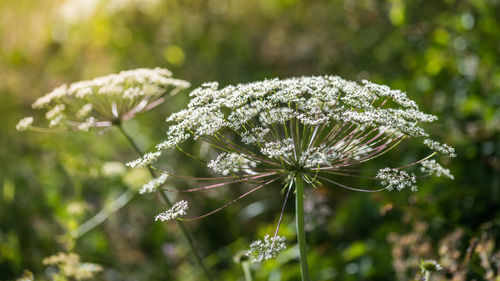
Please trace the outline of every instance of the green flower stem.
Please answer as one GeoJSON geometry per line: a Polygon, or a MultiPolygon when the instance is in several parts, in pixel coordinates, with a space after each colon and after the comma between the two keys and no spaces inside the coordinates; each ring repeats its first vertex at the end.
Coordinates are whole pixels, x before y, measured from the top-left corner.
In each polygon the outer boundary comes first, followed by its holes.
{"type": "MultiPolygon", "coordinates": [[[[189,247],[194,256],[197,263],[199,267],[201,267],[205,274],[208,280],[213,281],[213,279],[210,274],[201,257],[195,246],[192,238],[189,232],[182,221],[176,220],[177,223],[180,229],[182,234],[186,240],[189,247]]],[[[140,157],[142,157],[144,154],[130,135],[126,132],[121,124],[117,122],[116,126],[120,131],[124,135],[140,157]]],[[[164,190],[160,190],[160,195],[165,202],[168,208],[172,207],[172,204],[164,190]]],[[[156,175],[154,171],[151,167],[147,167],[152,177],[155,179],[156,175]]]]}
{"type": "Polygon", "coordinates": [[[71,232],[71,235],[75,240],[84,235],[93,229],[98,226],[107,219],[113,214],[124,206],[131,201],[136,193],[128,189],[125,191],[114,200],[108,203],[107,202],[101,211],[100,211],[93,217],[82,224],[75,230],[71,232]]]}
{"type": "Polygon", "coordinates": [[[296,193],[296,216],[297,238],[299,246],[299,256],[301,269],[301,273],[302,281],[310,281],[307,260],[307,246],[305,237],[304,218],[304,181],[301,174],[297,173],[295,177],[296,193]]]}
{"type": "Polygon", "coordinates": [[[430,271],[425,271],[424,278],[423,280],[426,281],[430,281],[431,273],[430,271]]]}
{"type": "Polygon", "coordinates": [[[244,274],[245,281],[252,281],[252,278],[250,270],[249,263],[245,261],[241,263],[244,274]]]}

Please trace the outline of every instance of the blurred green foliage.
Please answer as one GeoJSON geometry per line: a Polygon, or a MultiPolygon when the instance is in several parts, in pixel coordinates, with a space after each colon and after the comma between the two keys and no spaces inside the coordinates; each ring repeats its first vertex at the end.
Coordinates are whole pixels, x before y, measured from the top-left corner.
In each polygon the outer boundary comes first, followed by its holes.
{"type": "MultiPolygon", "coordinates": [[[[113,130],[92,134],[77,133],[43,134],[15,131],[15,125],[21,117],[33,114],[30,105],[35,99],[58,85],[138,67],[165,67],[171,69],[176,77],[191,81],[195,87],[206,81],[217,80],[223,85],[275,77],[320,74],[336,74],[351,80],[367,79],[406,91],[426,111],[440,116],[431,131],[442,140],[456,146],[459,157],[447,163],[457,179],[422,181],[418,193],[406,191],[368,195],[348,192],[325,186],[311,192],[308,198],[324,198],[311,207],[309,234],[311,272],[314,280],[397,280],[391,253],[390,233],[413,233],[413,222],[424,221],[428,224],[426,232],[431,248],[427,255],[437,254],[437,242],[455,229],[465,230],[464,240],[480,236],[485,223],[493,223],[500,214],[499,130],[500,120],[500,0],[473,0],[469,1],[339,0],[189,0],[1,0],[0,5],[0,228],[0,280],[14,280],[28,268],[42,281],[52,273],[42,265],[43,258],[61,251],[75,251],[85,261],[97,263],[105,268],[97,280],[201,280],[201,275],[192,267],[191,258],[174,224],[153,223],[152,218],[163,206],[154,196],[135,196],[130,203],[112,215],[101,225],[75,240],[69,234],[128,189],[133,189],[148,179],[145,173],[126,170],[115,161],[125,162],[136,157],[122,136],[113,130]]],[[[218,214],[188,225],[218,280],[243,280],[242,267],[231,258],[247,246],[250,241],[274,230],[281,198],[277,187],[241,201],[218,214]]],[[[164,118],[187,103],[187,91],[156,109],[124,124],[145,150],[162,139],[166,126],[164,118]]],[[[295,248],[291,247],[275,260],[250,267],[255,280],[300,280],[295,248]]],[[[194,212],[213,209],[240,192],[240,187],[234,186],[221,191],[197,194],[190,199],[194,212]]],[[[163,164],[185,174],[202,175],[207,171],[201,166],[173,152],[163,164]]],[[[403,148],[376,163],[376,167],[409,161],[419,156],[420,150],[403,148]]],[[[295,238],[292,212],[287,213],[281,233],[293,242],[295,238]]],[[[482,280],[480,272],[467,277],[482,280]]],[[[193,144],[192,151],[203,149],[193,144]]]]}

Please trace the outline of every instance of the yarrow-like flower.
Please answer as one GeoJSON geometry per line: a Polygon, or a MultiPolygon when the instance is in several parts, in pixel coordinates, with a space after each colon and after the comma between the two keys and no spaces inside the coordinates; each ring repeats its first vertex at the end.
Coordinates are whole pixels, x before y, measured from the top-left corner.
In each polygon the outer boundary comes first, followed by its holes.
{"type": "Polygon", "coordinates": [[[407,187],[414,191],[417,189],[416,185],[416,177],[414,174],[410,174],[403,170],[394,169],[390,168],[386,168],[379,170],[377,177],[386,188],[388,190],[393,190],[395,187],[397,190],[401,190],[407,187]]]}
{"type": "Polygon", "coordinates": [[[23,131],[28,130],[31,126],[34,120],[34,118],[30,116],[31,117],[26,117],[20,120],[16,126],[16,129],[19,131],[23,131]]]}
{"type": "MultiPolygon", "coordinates": [[[[403,92],[367,81],[360,84],[334,76],[314,76],[283,79],[274,79],[245,84],[232,85],[219,89],[216,82],[206,83],[190,93],[191,99],[187,108],[171,115],[167,120],[170,124],[165,141],[156,146],[158,151],[175,147],[184,152],[180,147],[189,138],[206,142],[211,146],[220,149],[220,155],[214,160],[208,161],[208,168],[225,176],[210,178],[222,182],[183,190],[169,190],[177,192],[189,192],[211,189],[238,182],[246,182],[255,186],[237,198],[206,214],[185,220],[199,219],[214,213],[255,191],[281,179],[284,185],[288,185],[283,207],[297,177],[312,185],[334,185],[346,189],[368,192],[409,188],[415,192],[417,176],[410,172],[404,171],[420,163],[427,165],[426,161],[438,153],[454,157],[454,150],[449,146],[432,141],[422,125],[435,121],[437,117],[420,111],[416,103],[403,92]],[[367,172],[357,167],[384,154],[408,139],[422,140],[434,152],[418,161],[400,166],[382,169],[372,176],[365,176],[367,172]],[[356,188],[345,185],[338,177],[362,177],[379,181],[383,188],[356,188]]],[[[431,175],[426,169],[423,175],[431,175]]],[[[162,171],[166,174],[175,175],[167,171],[162,171]]],[[[194,178],[201,181],[207,178],[194,178]]]]}
{"type": "Polygon", "coordinates": [[[250,244],[250,249],[246,253],[247,256],[250,257],[252,262],[257,263],[268,260],[272,258],[275,258],[278,253],[286,249],[285,237],[279,236],[271,237],[268,235],[266,235],[263,240],[256,240],[250,244]]]}
{"type": "Polygon", "coordinates": [[[215,172],[223,175],[227,175],[232,172],[234,173],[238,172],[243,169],[246,169],[257,166],[257,162],[249,160],[244,155],[236,153],[223,153],[218,155],[217,159],[211,161],[206,165],[210,168],[215,172]]]}
{"type": "Polygon", "coordinates": [[[140,158],[127,163],[125,165],[132,168],[138,168],[145,167],[151,164],[157,160],[160,157],[161,153],[162,152],[159,151],[155,152],[150,152],[145,154],[140,158]]]}
{"type": "MultiPolygon", "coordinates": [[[[35,101],[32,106],[36,109],[47,109],[45,116],[48,122],[48,127],[56,129],[65,129],[70,128],[82,131],[87,131],[91,128],[98,127],[108,127],[115,123],[130,119],[139,113],[150,110],[163,102],[166,96],[173,95],[179,91],[191,85],[186,81],[172,78],[172,74],[169,70],[160,68],[151,69],[141,68],[142,69],[129,70],[85,81],[81,81],[67,85],[63,85],[35,101]]],[[[44,131],[52,131],[48,128],[32,126],[33,118],[28,117],[21,120],[16,127],[19,131],[30,129],[44,131]]]]}
{"type": "Polygon", "coordinates": [[[167,221],[179,218],[181,216],[185,215],[188,208],[188,204],[186,200],[181,200],[173,205],[170,209],[157,215],[155,218],[155,221],[167,221]]]}
{"type": "Polygon", "coordinates": [[[425,160],[420,163],[422,167],[420,169],[421,172],[428,175],[436,175],[437,177],[441,177],[441,174],[442,175],[451,179],[454,179],[454,177],[451,173],[449,169],[443,167],[433,159],[429,160],[425,160]]]}
{"type": "Polygon", "coordinates": [[[161,185],[165,183],[168,177],[168,175],[166,174],[162,174],[158,177],[153,179],[149,182],[143,185],[141,189],[139,191],[140,194],[149,193],[155,192],[161,185]]]}
{"type": "Polygon", "coordinates": [[[439,153],[441,153],[447,156],[452,157],[456,157],[455,150],[454,148],[446,144],[442,144],[436,141],[430,139],[426,139],[423,143],[431,149],[439,153]]]}

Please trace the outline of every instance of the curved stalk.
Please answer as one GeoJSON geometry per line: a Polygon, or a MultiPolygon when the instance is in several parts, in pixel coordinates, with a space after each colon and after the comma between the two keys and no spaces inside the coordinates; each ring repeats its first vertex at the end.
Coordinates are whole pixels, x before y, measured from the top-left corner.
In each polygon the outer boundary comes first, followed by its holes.
{"type": "Polygon", "coordinates": [[[310,281],[307,260],[307,246],[305,237],[304,208],[304,181],[301,174],[297,173],[295,177],[296,193],[296,218],[297,238],[299,246],[299,257],[301,269],[301,273],[302,281],[310,281]]]}
{"type": "MultiPolygon", "coordinates": [[[[214,281],[210,274],[201,257],[194,244],[194,242],[189,232],[182,221],[176,220],[177,223],[190,249],[193,254],[198,265],[203,271],[206,276],[207,280],[214,281]]],[[[133,139],[124,129],[120,122],[115,124],[115,125],[126,138],[139,156],[142,157],[144,154],[133,139]]],[[[164,190],[159,190],[160,195],[169,209],[172,205],[172,204],[164,190]]],[[[154,179],[156,176],[155,172],[152,168],[148,166],[149,172],[154,179]]]]}
{"type": "Polygon", "coordinates": [[[248,262],[244,262],[240,265],[242,265],[243,273],[244,271],[244,280],[247,281],[252,281],[252,278],[250,268],[248,262]]]}

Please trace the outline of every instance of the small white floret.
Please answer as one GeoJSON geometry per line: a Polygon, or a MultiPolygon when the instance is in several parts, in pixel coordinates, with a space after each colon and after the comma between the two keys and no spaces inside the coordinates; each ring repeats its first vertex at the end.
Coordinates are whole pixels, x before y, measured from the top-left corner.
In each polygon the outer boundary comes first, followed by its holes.
{"type": "Polygon", "coordinates": [[[147,183],[143,185],[141,189],[139,191],[140,194],[149,193],[155,192],[162,184],[164,184],[168,177],[168,175],[166,174],[162,174],[162,175],[158,177],[153,179],[147,183]]]}
{"type": "Polygon", "coordinates": [[[391,191],[395,188],[400,191],[405,188],[409,188],[413,191],[417,191],[416,182],[416,177],[414,174],[410,174],[403,170],[399,170],[390,168],[385,168],[378,171],[376,178],[381,180],[381,184],[385,186],[387,190],[391,191]]]}
{"type": "Polygon", "coordinates": [[[456,157],[455,149],[452,147],[446,144],[442,144],[436,141],[429,139],[425,139],[423,143],[431,149],[435,151],[436,152],[443,154],[450,157],[456,157]]]}
{"type": "Polygon", "coordinates": [[[170,209],[164,212],[159,214],[155,217],[155,221],[167,221],[175,219],[186,214],[186,210],[188,209],[188,205],[187,201],[183,200],[181,200],[173,205],[170,209]]]}
{"type": "Polygon", "coordinates": [[[133,168],[136,168],[145,167],[149,165],[157,160],[161,154],[161,152],[157,151],[159,152],[152,152],[146,153],[143,157],[130,162],[126,163],[126,166],[133,168]]]}
{"type": "Polygon", "coordinates": [[[281,236],[272,237],[271,239],[269,235],[266,235],[263,240],[256,240],[250,244],[250,249],[246,253],[247,256],[250,257],[252,262],[257,263],[271,259],[276,257],[278,253],[286,249],[285,237],[281,236]]]}
{"type": "Polygon", "coordinates": [[[436,175],[437,177],[441,177],[441,174],[442,175],[451,179],[454,179],[454,177],[451,173],[449,169],[443,167],[433,159],[429,160],[426,160],[421,162],[421,166],[422,166],[420,169],[422,173],[424,173],[428,175],[436,175]]]}
{"type": "Polygon", "coordinates": [[[29,129],[31,126],[34,120],[34,118],[30,116],[31,117],[26,117],[22,119],[18,122],[16,126],[16,130],[20,131],[24,131],[29,129]]]}

